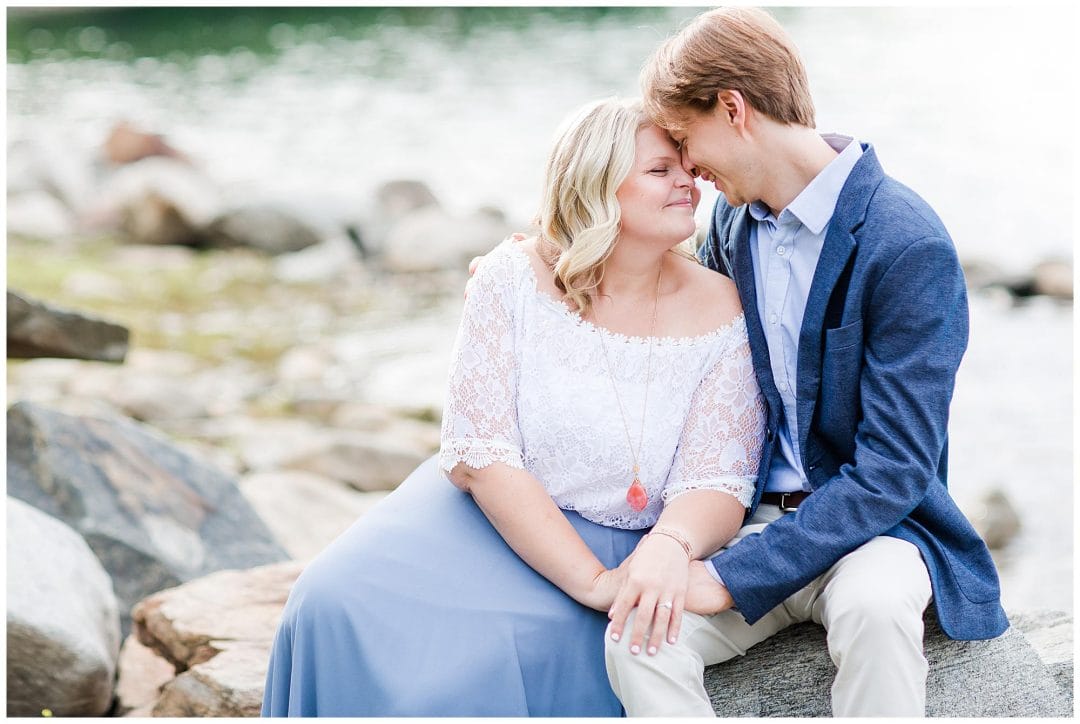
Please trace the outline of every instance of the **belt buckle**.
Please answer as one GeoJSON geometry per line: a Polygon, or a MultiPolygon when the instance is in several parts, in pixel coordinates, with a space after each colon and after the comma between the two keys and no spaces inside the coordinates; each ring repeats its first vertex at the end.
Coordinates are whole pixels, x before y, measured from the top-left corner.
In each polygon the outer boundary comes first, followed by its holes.
{"type": "Polygon", "coordinates": [[[780,496],[780,500],[779,507],[782,513],[786,513],[795,512],[798,506],[792,507],[788,507],[786,503],[787,498],[792,494],[788,493],[782,493],[780,496]]]}

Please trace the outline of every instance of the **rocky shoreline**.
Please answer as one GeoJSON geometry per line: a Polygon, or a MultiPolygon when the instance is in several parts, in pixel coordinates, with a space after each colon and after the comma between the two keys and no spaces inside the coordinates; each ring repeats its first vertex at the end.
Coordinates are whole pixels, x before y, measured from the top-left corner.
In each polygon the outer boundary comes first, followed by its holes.
{"type": "MultiPolygon", "coordinates": [[[[21,715],[257,715],[270,639],[291,583],[304,564],[437,450],[444,382],[469,260],[516,228],[491,208],[461,218],[446,212],[421,181],[404,180],[383,185],[365,217],[320,228],[285,210],[248,204],[225,209],[199,173],[158,138],[114,139],[101,206],[44,187],[15,189],[16,213],[9,215],[8,367],[8,714],[21,715]]],[[[983,691],[1018,671],[1039,684],[1037,696],[991,699],[1012,715],[1060,715],[1066,705],[1058,688],[1067,678],[1071,711],[1072,658],[1061,653],[1062,620],[1025,616],[1038,622],[979,656],[956,659],[948,644],[929,637],[945,681],[975,681],[983,691]],[[997,673],[983,669],[998,655],[997,673]]],[[[1072,300],[1071,264],[1050,261],[1018,277],[972,262],[965,266],[972,289],[1020,304],[1033,295],[1072,300]]],[[[1016,528],[1007,500],[996,500],[982,532],[1003,546],[1016,528]]],[[[778,643],[789,657],[817,649],[811,639],[795,635],[778,643]]],[[[716,699],[724,712],[741,710],[730,700],[716,699]]],[[[979,715],[981,708],[934,712],[979,715]]],[[[745,668],[738,675],[748,681],[759,675],[745,668]]],[[[821,714],[811,707],[788,715],[821,714]]]]}

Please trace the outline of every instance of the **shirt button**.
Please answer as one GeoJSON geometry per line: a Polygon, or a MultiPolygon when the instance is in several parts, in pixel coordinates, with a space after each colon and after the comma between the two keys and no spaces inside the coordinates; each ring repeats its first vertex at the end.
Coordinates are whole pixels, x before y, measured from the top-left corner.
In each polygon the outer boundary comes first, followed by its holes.
{"type": "Polygon", "coordinates": [[[780,382],[779,387],[779,389],[783,391],[787,391],[787,384],[784,382],[780,382]]]}
{"type": "Polygon", "coordinates": [[[770,315],[770,323],[775,324],[777,323],[778,319],[778,315],[774,313],[770,315]]]}
{"type": "Polygon", "coordinates": [[[779,255],[783,255],[787,249],[783,246],[778,246],[777,248],[777,252],[779,255]]]}

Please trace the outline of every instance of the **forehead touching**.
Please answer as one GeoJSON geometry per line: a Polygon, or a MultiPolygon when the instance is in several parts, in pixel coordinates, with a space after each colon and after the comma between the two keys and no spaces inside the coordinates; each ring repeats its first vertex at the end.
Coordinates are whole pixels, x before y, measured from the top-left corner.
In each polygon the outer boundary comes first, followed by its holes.
{"type": "Polygon", "coordinates": [[[665,129],[651,123],[638,130],[636,141],[636,154],[639,161],[647,161],[661,159],[678,159],[677,143],[665,129]]]}

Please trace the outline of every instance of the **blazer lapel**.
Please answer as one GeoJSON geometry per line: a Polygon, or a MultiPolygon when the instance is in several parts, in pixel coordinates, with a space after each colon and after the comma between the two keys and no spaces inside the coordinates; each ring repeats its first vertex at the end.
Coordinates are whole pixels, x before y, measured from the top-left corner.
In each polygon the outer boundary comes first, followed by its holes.
{"type": "Polygon", "coordinates": [[[772,409],[778,411],[782,409],[780,397],[773,378],[768,346],[761,324],[757,303],[755,278],[749,244],[750,218],[747,205],[736,209],[735,217],[727,231],[726,248],[731,250],[734,277],[743,309],[755,372],[761,389],[772,409]]]}
{"type": "Polygon", "coordinates": [[[884,175],[872,146],[864,143],[864,153],[856,164],[842,190],[829,226],[809,292],[799,339],[797,389],[797,409],[800,449],[804,451],[821,381],[823,326],[828,303],[838,280],[856,247],[855,231],[862,224],[870,198],[884,175]]]}

